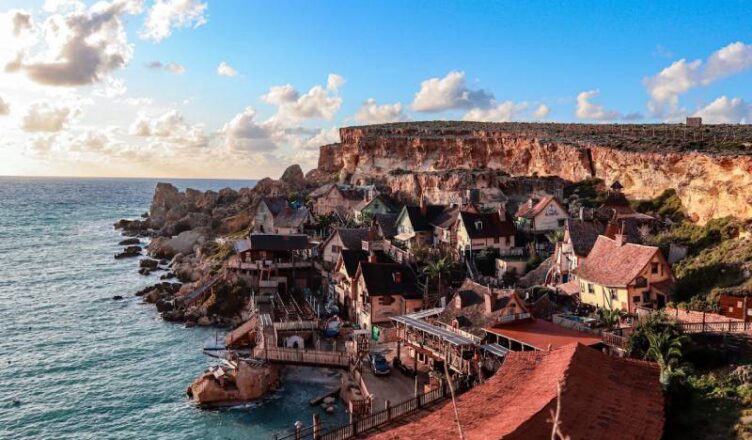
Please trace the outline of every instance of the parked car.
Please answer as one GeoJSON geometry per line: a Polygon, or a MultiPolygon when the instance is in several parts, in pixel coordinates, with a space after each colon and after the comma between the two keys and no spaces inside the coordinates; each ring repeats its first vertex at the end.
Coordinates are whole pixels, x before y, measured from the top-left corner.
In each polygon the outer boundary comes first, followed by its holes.
{"type": "Polygon", "coordinates": [[[370,365],[374,375],[379,376],[390,375],[391,370],[384,356],[378,353],[370,353],[370,365]]]}

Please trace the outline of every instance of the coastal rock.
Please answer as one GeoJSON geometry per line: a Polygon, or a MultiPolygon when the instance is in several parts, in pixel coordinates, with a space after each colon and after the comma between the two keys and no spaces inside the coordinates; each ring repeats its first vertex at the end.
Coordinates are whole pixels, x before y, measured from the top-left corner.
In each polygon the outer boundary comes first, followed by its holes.
{"type": "Polygon", "coordinates": [[[153,257],[171,259],[177,254],[188,254],[193,253],[193,247],[204,242],[204,236],[199,232],[190,230],[182,232],[173,238],[159,237],[152,240],[148,247],[149,255],[153,257]]]}
{"type": "Polygon", "coordinates": [[[124,249],[124,251],[117,254],[116,254],[114,258],[117,259],[127,258],[140,256],[141,254],[142,248],[139,246],[129,246],[124,249]]]}
{"type": "Polygon", "coordinates": [[[158,266],[159,262],[156,260],[146,258],[141,260],[140,259],[139,266],[142,268],[146,268],[151,270],[155,270],[158,266]]]}
{"type": "Polygon", "coordinates": [[[129,238],[127,239],[121,240],[118,244],[122,246],[138,245],[142,244],[139,238],[129,238]]]}
{"type": "Polygon", "coordinates": [[[156,185],[155,191],[149,212],[150,214],[149,218],[154,228],[158,229],[163,226],[168,212],[177,206],[181,203],[181,196],[176,187],[168,183],[161,182],[156,185]]]}
{"type": "Polygon", "coordinates": [[[147,268],[140,268],[138,272],[140,275],[147,276],[151,274],[151,270],[147,268]]]}
{"type": "Polygon", "coordinates": [[[175,306],[173,301],[161,298],[155,302],[157,310],[160,313],[168,312],[174,310],[175,306]]]}
{"type": "Polygon", "coordinates": [[[280,178],[280,182],[281,182],[287,185],[292,189],[303,188],[306,184],[305,177],[302,170],[300,166],[296,164],[290,166],[285,170],[280,178]]]}
{"type": "Polygon", "coordinates": [[[203,316],[198,319],[197,324],[200,326],[208,326],[212,325],[212,321],[206,316],[203,316]]]}
{"type": "Polygon", "coordinates": [[[116,301],[120,301],[123,300],[123,296],[119,295],[115,295],[111,298],[116,301]]]}

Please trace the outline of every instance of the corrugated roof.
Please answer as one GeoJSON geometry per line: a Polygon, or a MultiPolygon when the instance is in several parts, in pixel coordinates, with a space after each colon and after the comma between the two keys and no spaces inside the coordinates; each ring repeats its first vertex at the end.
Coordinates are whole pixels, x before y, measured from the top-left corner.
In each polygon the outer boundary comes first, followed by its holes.
{"type": "Polygon", "coordinates": [[[298,209],[286,207],[278,213],[274,220],[274,227],[297,228],[304,224],[308,220],[310,216],[308,208],[303,207],[298,209]]]}
{"type": "Polygon", "coordinates": [[[601,343],[601,339],[595,335],[574,330],[540,319],[531,319],[510,322],[486,328],[487,332],[502,336],[541,350],[555,349],[573,343],[580,343],[586,345],[596,345],[601,343]]]}
{"type": "Polygon", "coordinates": [[[470,345],[474,345],[474,341],[444,328],[432,325],[427,323],[421,319],[417,319],[407,315],[391,317],[392,320],[438,337],[455,346],[470,345]]]}

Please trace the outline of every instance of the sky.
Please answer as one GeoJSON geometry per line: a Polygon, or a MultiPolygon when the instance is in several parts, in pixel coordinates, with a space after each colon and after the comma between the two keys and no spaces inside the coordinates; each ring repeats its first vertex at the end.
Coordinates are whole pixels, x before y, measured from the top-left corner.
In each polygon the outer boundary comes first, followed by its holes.
{"type": "Polygon", "coordinates": [[[752,1],[465,1],[163,0],[0,0],[0,175],[235,178],[277,177],[289,164],[298,163],[306,170],[316,166],[318,146],[339,141],[339,127],[410,120],[451,120],[616,123],[682,122],[686,116],[701,115],[706,123],[752,123],[752,1]]]}

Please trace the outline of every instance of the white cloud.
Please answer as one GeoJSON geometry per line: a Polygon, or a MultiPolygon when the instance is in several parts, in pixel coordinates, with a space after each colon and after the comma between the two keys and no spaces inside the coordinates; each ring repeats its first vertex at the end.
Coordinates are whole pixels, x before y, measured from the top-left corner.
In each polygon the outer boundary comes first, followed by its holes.
{"type": "Polygon", "coordinates": [[[507,122],[516,120],[518,115],[528,108],[528,103],[524,102],[519,103],[515,103],[511,101],[507,101],[486,109],[480,108],[473,109],[464,115],[463,120],[471,121],[492,122],[507,122]]]}
{"type": "Polygon", "coordinates": [[[225,62],[223,60],[218,66],[216,70],[217,74],[221,76],[230,77],[234,77],[238,75],[239,73],[238,71],[225,62]]]}
{"type": "Polygon", "coordinates": [[[95,89],[93,93],[97,96],[108,98],[114,98],[122,96],[127,92],[127,87],[124,81],[120,79],[116,79],[109,76],[104,78],[101,86],[95,89]]]}
{"type": "Polygon", "coordinates": [[[550,108],[548,105],[544,104],[540,104],[537,109],[533,112],[533,116],[538,119],[543,119],[547,117],[550,113],[550,108]]]}
{"type": "Polygon", "coordinates": [[[9,114],[10,112],[10,105],[6,102],[4,101],[2,97],[0,97],[0,116],[5,116],[9,114]]]}
{"type": "Polygon", "coordinates": [[[608,121],[622,118],[622,116],[619,112],[611,110],[607,110],[600,104],[592,102],[591,99],[597,97],[601,93],[597,90],[591,90],[589,91],[583,91],[577,95],[577,102],[575,115],[578,119],[589,120],[608,121]]]}
{"type": "Polygon", "coordinates": [[[721,96],[706,106],[698,110],[694,115],[702,117],[704,123],[727,124],[733,124],[740,123],[744,124],[752,122],[752,104],[748,103],[742,99],[737,97],[730,99],[725,96],[721,96]]]}
{"type": "Polygon", "coordinates": [[[272,124],[267,121],[263,123],[256,122],[256,111],[251,107],[246,107],[244,111],[234,116],[232,120],[225,124],[219,132],[225,136],[225,146],[230,152],[237,153],[246,153],[271,151],[277,148],[275,139],[282,135],[279,131],[275,130],[272,124]]]}
{"type": "Polygon", "coordinates": [[[74,0],[46,0],[43,6],[43,11],[50,13],[60,12],[79,11],[86,9],[86,5],[82,1],[74,0]]]}
{"type": "Polygon", "coordinates": [[[158,141],[163,144],[168,145],[177,149],[194,149],[206,147],[208,144],[208,137],[205,133],[203,124],[196,124],[192,125],[187,123],[183,115],[177,110],[171,109],[155,117],[143,112],[139,113],[129,128],[129,134],[133,136],[150,138],[153,141],[158,141]]]}
{"type": "Polygon", "coordinates": [[[366,123],[383,123],[403,121],[408,120],[408,117],[404,114],[402,104],[398,103],[378,105],[374,98],[370,98],[362,104],[355,115],[356,120],[366,123]]]}
{"type": "MultiPolygon", "coordinates": [[[[320,119],[331,120],[339,109],[342,103],[342,98],[336,95],[336,90],[330,87],[326,88],[320,85],[313,86],[307,93],[301,95],[291,84],[280,86],[274,86],[270,88],[269,92],[261,97],[263,101],[278,107],[278,112],[271,118],[278,123],[288,123],[296,121],[319,118],[320,119]]],[[[330,75],[328,82],[339,87],[345,81],[340,77],[332,82],[332,75],[330,75]]]]}
{"type": "Polygon", "coordinates": [[[31,155],[35,156],[39,156],[43,157],[48,155],[51,151],[54,146],[57,137],[53,133],[52,135],[43,135],[32,138],[29,139],[27,143],[27,150],[31,155]]]}
{"type": "Polygon", "coordinates": [[[661,117],[675,118],[687,110],[679,108],[679,97],[691,89],[703,86],[707,86],[719,80],[739,73],[752,68],[752,45],[748,45],[741,42],[734,42],[712,53],[704,63],[699,59],[689,62],[684,58],[676,61],[653,76],[644,78],[643,83],[651,97],[647,108],[655,115],[661,117]]]}
{"type": "Polygon", "coordinates": [[[452,71],[443,78],[433,78],[423,81],[419,90],[415,96],[412,105],[412,109],[419,112],[439,112],[444,110],[457,109],[490,108],[494,103],[494,95],[482,89],[472,90],[465,85],[465,72],[452,71]]]}
{"type": "Polygon", "coordinates": [[[335,127],[331,127],[333,128],[327,129],[322,128],[315,134],[304,142],[302,146],[305,149],[313,149],[317,151],[320,146],[340,142],[339,129],[335,127]]]}
{"type": "Polygon", "coordinates": [[[207,23],[206,14],[205,16],[208,5],[196,0],[156,0],[148,13],[144,27],[140,34],[141,38],[158,42],[170,36],[173,28],[197,28],[207,23]]]}
{"type": "Polygon", "coordinates": [[[181,64],[173,62],[166,63],[166,64],[159,61],[154,61],[147,64],[146,63],[146,67],[152,70],[163,70],[172,73],[178,74],[182,74],[186,72],[185,66],[181,64]]]}
{"type": "Polygon", "coordinates": [[[344,84],[345,80],[342,76],[337,74],[332,73],[328,75],[327,84],[327,89],[334,91],[338,91],[344,84]]]}
{"type": "Polygon", "coordinates": [[[46,19],[41,29],[45,42],[43,50],[31,53],[27,50],[22,50],[14,61],[6,65],[6,71],[11,72],[23,71],[35,82],[46,85],[61,86],[74,86],[90,84],[99,81],[113,71],[125,67],[133,56],[133,46],[128,43],[122,20],[122,15],[139,13],[142,9],[142,0],[115,0],[109,3],[105,2],[97,2],[87,10],[69,12],[65,14],[53,14],[46,19]]]}
{"type": "Polygon", "coordinates": [[[22,120],[22,129],[28,132],[57,132],[63,130],[70,120],[79,112],[66,106],[55,106],[47,102],[38,102],[32,104],[28,109],[22,120]]]}

